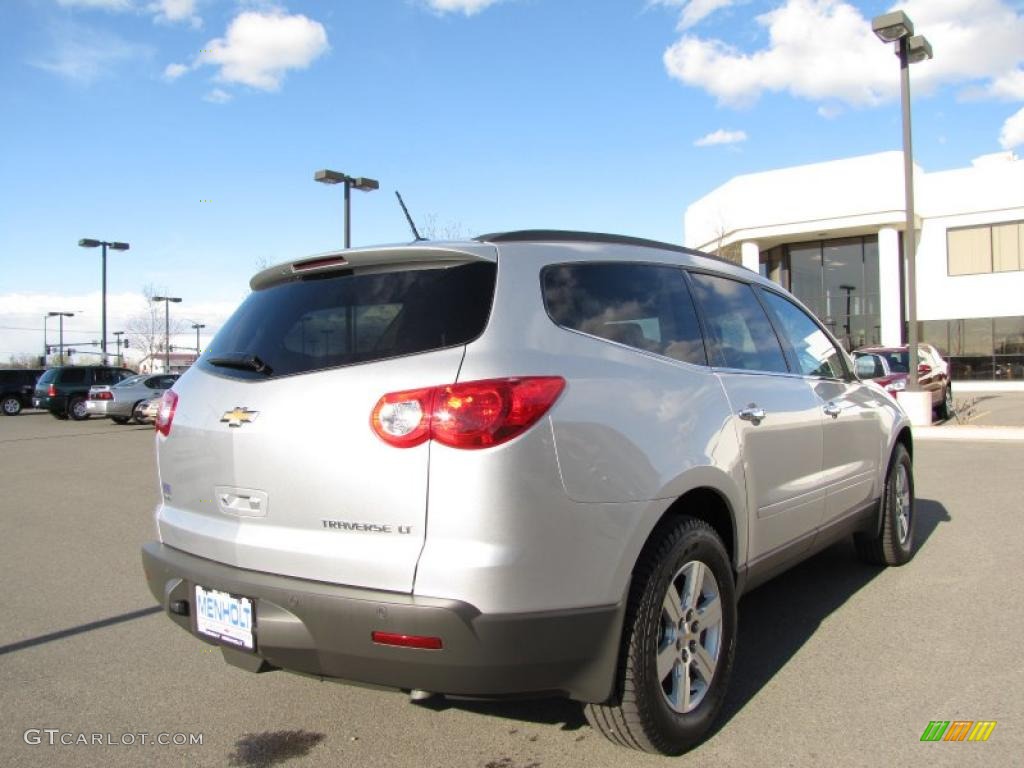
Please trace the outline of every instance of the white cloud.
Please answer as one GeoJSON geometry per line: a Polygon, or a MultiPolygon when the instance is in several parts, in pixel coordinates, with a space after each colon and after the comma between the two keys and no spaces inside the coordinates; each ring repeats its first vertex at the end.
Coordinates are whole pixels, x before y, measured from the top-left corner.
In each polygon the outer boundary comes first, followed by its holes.
{"type": "Polygon", "coordinates": [[[148,9],[155,14],[156,20],[166,22],[187,22],[196,28],[202,26],[202,19],[195,13],[196,7],[196,0],[157,0],[149,5],[148,9]]]}
{"type": "Polygon", "coordinates": [[[31,65],[76,82],[87,84],[107,74],[121,63],[152,56],[153,50],[148,46],[128,42],[111,33],[78,25],[66,25],[53,28],[51,45],[37,58],[30,60],[31,65]]]}
{"type": "Polygon", "coordinates": [[[990,94],[996,97],[1011,100],[1024,100],[1024,68],[1018,68],[1007,73],[995,79],[992,83],[990,89],[990,94]]]}
{"type": "MultiPolygon", "coordinates": [[[[880,43],[870,30],[870,22],[855,6],[843,0],[786,0],[776,8],[755,18],[756,24],[768,33],[768,45],[756,51],[743,51],[721,40],[687,34],[665,51],[664,63],[669,75],[686,84],[706,90],[722,104],[745,107],[766,92],[783,92],[809,100],[834,100],[853,105],[872,105],[898,94],[898,79],[891,49],[880,43]]],[[[1024,16],[1002,0],[908,0],[900,6],[912,18],[918,31],[925,34],[934,47],[935,59],[913,67],[914,88],[928,89],[943,84],[967,84],[982,81],[987,95],[1009,95],[1021,88],[1019,68],[1024,59],[1024,16]]]]}
{"type": "Polygon", "coordinates": [[[164,78],[167,80],[172,81],[178,78],[184,74],[189,70],[189,67],[176,63],[168,64],[164,71],[164,78]]]}
{"type": "Polygon", "coordinates": [[[304,69],[329,49],[326,31],[321,24],[302,15],[288,15],[280,11],[263,11],[249,11],[241,13],[232,20],[224,36],[210,41],[196,60],[196,66],[211,65],[221,67],[216,79],[223,82],[244,84],[264,90],[272,91],[278,89],[286,72],[292,69],[304,69]]]}
{"type": "Polygon", "coordinates": [[[818,115],[826,119],[834,119],[843,114],[843,108],[834,104],[820,105],[816,110],[818,115]]]}
{"type": "Polygon", "coordinates": [[[684,30],[691,28],[715,11],[735,4],[737,0],[651,0],[652,5],[681,8],[680,16],[677,29],[684,30]]]}
{"type": "Polygon", "coordinates": [[[203,99],[208,102],[218,104],[226,103],[233,98],[231,94],[221,89],[217,88],[204,95],[203,99]]]}
{"type": "Polygon", "coordinates": [[[1021,109],[1005,121],[1000,134],[999,140],[1001,145],[1004,149],[1009,150],[1019,146],[1024,145],[1024,108],[1021,109]]]}
{"type": "Polygon", "coordinates": [[[467,16],[471,16],[483,10],[499,1],[500,0],[426,0],[428,6],[433,10],[439,13],[462,13],[467,16]]]}
{"type": "Polygon", "coordinates": [[[701,147],[733,144],[743,142],[747,140],[747,135],[743,130],[731,131],[723,129],[718,129],[694,141],[694,146],[701,147]]]}

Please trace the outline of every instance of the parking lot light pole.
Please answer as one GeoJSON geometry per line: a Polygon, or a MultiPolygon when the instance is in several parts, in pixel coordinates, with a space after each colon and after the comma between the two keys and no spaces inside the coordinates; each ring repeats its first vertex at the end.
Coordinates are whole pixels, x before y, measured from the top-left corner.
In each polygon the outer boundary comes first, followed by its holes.
{"type": "Polygon", "coordinates": [[[200,353],[200,330],[206,327],[205,324],[193,323],[191,327],[196,330],[196,359],[198,360],[200,353]]]}
{"type": "Polygon", "coordinates": [[[106,261],[108,247],[113,250],[125,251],[129,249],[129,244],[124,242],[111,242],[92,239],[80,239],[78,243],[80,247],[94,248],[98,246],[102,247],[102,316],[101,335],[101,358],[103,366],[107,364],[107,313],[106,308],[107,278],[106,261]]]}
{"type": "Polygon", "coordinates": [[[121,342],[122,344],[121,336],[126,333],[123,331],[116,331],[112,333],[116,338],[116,343],[118,363],[119,367],[123,367],[123,360],[121,348],[121,342]]]}
{"type": "Polygon", "coordinates": [[[344,185],[344,248],[348,250],[351,246],[350,193],[351,188],[367,192],[379,189],[379,181],[364,177],[352,177],[340,172],[326,169],[315,171],[314,180],[323,184],[335,185],[340,183],[344,185]]]}
{"type": "MultiPolygon", "coordinates": [[[[64,365],[65,362],[63,358],[63,321],[64,317],[73,317],[75,313],[67,312],[49,312],[47,316],[58,316],[59,320],[59,355],[60,365],[64,365]]],[[[45,333],[45,327],[44,329],[44,335],[45,333]]]]}
{"type": "Polygon", "coordinates": [[[933,58],[932,46],[924,36],[914,34],[913,22],[900,10],[874,17],[871,28],[880,40],[887,43],[895,42],[900,64],[900,81],[902,116],[905,207],[904,253],[906,258],[908,327],[908,372],[907,391],[914,392],[920,387],[917,364],[918,332],[917,326],[915,233],[913,183],[913,169],[909,64],[933,58]]]}
{"type": "Polygon", "coordinates": [[[170,353],[169,336],[169,303],[179,303],[183,300],[179,297],[159,296],[153,296],[152,301],[157,302],[161,301],[165,303],[165,374],[170,373],[170,362],[169,357],[170,353]]]}

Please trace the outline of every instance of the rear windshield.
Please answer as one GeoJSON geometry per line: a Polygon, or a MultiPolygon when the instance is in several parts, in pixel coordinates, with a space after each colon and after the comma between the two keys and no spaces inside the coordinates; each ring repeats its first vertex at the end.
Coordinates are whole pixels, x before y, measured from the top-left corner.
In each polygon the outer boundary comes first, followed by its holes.
{"type": "Polygon", "coordinates": [[[38,384],[49,383],[54,381],[60,369],[55,368],[51,368],[44,372],[40,377],[37,382],[38,384]]]}
{"type": "Polygon", "coordinates": [[[445,268],[416,269],[367,274],[342,273],[281,284],[251,293],[204,351],[199,364],[204,370],[238,378],[265,378],[268,374],[210,363],[226,357],[256,356],[274,377],[391,358],[465,344],[481,334],[490,314],[497,266],[485,261],[445,268]]]}
{"type": "Polygon", "coordinates": [[[144,375],[135,375],[124,379],[114,385],[117,389],[123,387],[128,388],[137,384],[147,377],[144,375]]]}

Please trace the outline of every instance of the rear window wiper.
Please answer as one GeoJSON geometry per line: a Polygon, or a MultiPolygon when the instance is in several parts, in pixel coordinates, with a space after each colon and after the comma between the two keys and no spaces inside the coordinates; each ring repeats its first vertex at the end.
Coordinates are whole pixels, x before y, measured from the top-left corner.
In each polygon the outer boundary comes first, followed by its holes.
{"type": "Polygon", "coordinates": [[[273,373],[272,367],[267,364],[258,356],[254,354],[235,353],[215,356],[208,358],[206,362],[215,366],[245,370],[251,370],[269,376],[273,373]]]}

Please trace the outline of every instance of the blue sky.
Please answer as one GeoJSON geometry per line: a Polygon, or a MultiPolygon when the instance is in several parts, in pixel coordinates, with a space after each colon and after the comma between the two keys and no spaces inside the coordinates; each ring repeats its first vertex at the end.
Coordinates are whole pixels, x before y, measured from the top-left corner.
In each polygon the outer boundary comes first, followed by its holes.
{"type": "MultiPolygon", "coordinates": [[[[342,192],[312,182],[313,171],[324,166],[381,180],[380,192],[353,195],[353,242],[358,245],[407,240],[409,234],[392,191],[400,189],[417,223],[474,234],[505,229],[545,227],[610,231],[682,243],[685,206],[736,174],[900,148],[896,59],[870,32],[870,18],[893,7],[891,3],[824,0],[293,0],[281,3],[214,0],[7,0],[0,13],[7,36],[0,52],[0,113],[4,114],[0,167],[0,357],[40,346],[41,311],[70,308],[82,313],[68,324],[85,332],[98,328],[99,256],[75,245],[83,237],[130,241],[131,251],[109,257],[113,325],[136,306],[142,285],[154,284],[184,298],[180,313],[216,325],[241,297],[256,265],[341,246],[342,192]]],[[[1024,4],[1010,0],[912,0],[902,5],[935,46],[935,60],[914,66],[915,160],[928,171],[964,166],[977,156],[1024,144],[1024,4]]]]}

